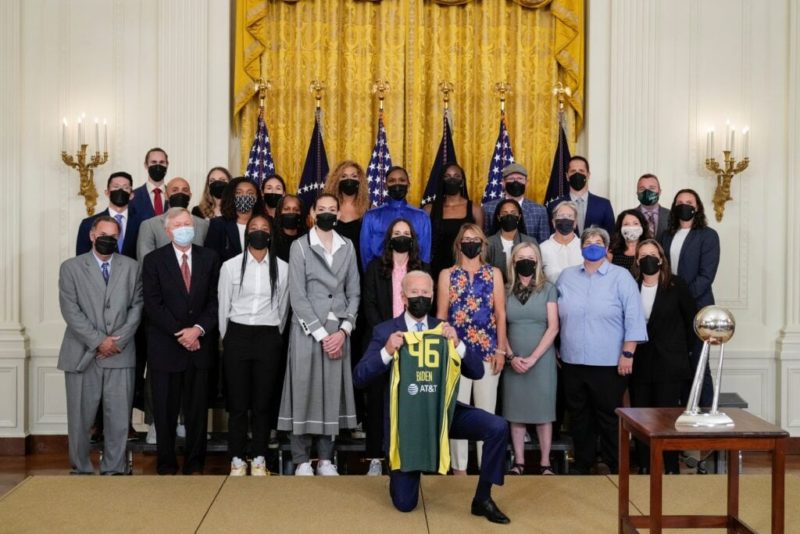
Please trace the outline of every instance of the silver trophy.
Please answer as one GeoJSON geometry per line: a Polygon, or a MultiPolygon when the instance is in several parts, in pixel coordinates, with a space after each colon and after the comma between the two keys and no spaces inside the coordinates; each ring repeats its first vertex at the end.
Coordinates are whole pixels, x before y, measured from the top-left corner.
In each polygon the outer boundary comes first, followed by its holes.
{"type": "Polygon", "coordinates": [[[692,385],[686,409],[683,414],[679,416],[675,423],[676,429],[691,427],[729,427],[734,425],[733,420],[725,414],[718,411],[721,377],[724,355],[724,344],[733,336],[735,329],[735,321],[731,313],[726,309],[716,306],[706,306],[697,313],[694,320],[694,329],[699,338],[704,342],[692,385]],[[705,368],[708,364],[709,354],[711,345],[720,345],[720,351],[714,386],[713,404],[709,412],[701,412],[698,406],[705,368]]]}

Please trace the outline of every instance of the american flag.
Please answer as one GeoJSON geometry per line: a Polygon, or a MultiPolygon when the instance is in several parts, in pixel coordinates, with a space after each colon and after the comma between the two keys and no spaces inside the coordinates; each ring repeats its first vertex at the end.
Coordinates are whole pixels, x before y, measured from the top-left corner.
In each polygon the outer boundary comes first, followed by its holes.
{"type": "Polygon", "coordinates": [[[570,157],[570,152],[562,118],[559,119],[559,138],[555,153],[550,177],[543,204],[549,210],[554,202],[566,195],[569,191],[569,185],[566,178],[566,171],[570,157]]]}
{"type": "Polygon", "coordinates": [[[369,163],[367,167],[367,174],[371,206],[376,207],[381,205],[385,196],[387,195],[385,186],[386,172],[392,165],[383,119],[383,114],[381,113],[378,120],[378,132],[369,163]]]}
{"type": "Polygon", "coordinates": [[[514,159],[511,145],[503,114],[501,116],[499,132],[490,164],[487,182],[482,200],[483,204],[502,196],[503,188],[503,183],[502,170],[508,165],[514,163],[514,159]]]}
{"type": "Polygon", "coordinates": [[[297,193],[307,207],[312,205],[318,194],[323,190],[326,177],[329,171],[329,167],[326,153],[322,137],[321,126],[321,111],[318,107],[315,112],[315,123],[297,193]]]}
{"type": "Polygon", "coordinates": [[[257,130],[250,151],[245,177],[249,179],[253,182],[260,188],[263,181],[268,177],[275,174],[275,166],[271,152],[271,148],[269,136],[263,115],[263,109],[260,110],[258,117],[257,130]]]}

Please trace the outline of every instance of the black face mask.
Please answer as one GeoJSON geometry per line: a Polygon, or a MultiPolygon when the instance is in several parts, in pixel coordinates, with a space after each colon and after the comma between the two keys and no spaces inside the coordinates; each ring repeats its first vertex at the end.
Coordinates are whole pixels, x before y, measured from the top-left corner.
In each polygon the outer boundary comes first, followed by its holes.
{"type": "Polygon", "coordinates": [[[529,259],[523,259],[516,262],[515,265],[516,272],[521,276],[532,276],[536,271],[536,261],[529,259]]]}
{"type": "Polygon", "coordinates": [[[329,231],[333,229],[337,221],[337,215],[329,212],[324,212],[326,213],[321,213],[316,216],[316,226],[321,230],[325,231],[329,231]]]}
{"type": "Polygon", "coordinates": [[[159,182],[163,180],[165,176],[167,171],[167,167],[163,165],[157,164],[148,167],[148,174],[151,179],[155,182],[159,182]]]}
{"type": "Polygon", "coordinates": [[[358,180],[346,179],[339,182],[339,190],[343,195],[353,196],[357,194],[359,189],[359,185],[360,185],[358,180]]]}
{"type": "Polygon", "coordinates": [[[507,214],[499,217],[500,226],[504,231],[509,232],[514,230],[518,228],[519,216],[511,214],[507,214]]]}
{"type": "Polygon", "coordinates": [[[112,204],[116,206],[123,207],[128,205],[130,198],[130,192],[126,191],[122,189],[117,189],[109,192],[109,199],[112,204]]]}
{"type": "Polygon", "coordinates": [[[444,182],[444,191],[445,195],[451,196],[456,195],[460,193],[462,188],[462,181],[458,179],[445,179],[444,182]]]}
{"type": "Polygon", "coordinates": [[[572,175],[568,178],[569,185],[572,189],[578,191],[582,190],[586,186],[587,177],[580,173],[576,173],[572,175]]]}
{"type": "Polygon", "coordinates": [[[653,275],[659,272],[660,268],[660,261],[658,257],[654,256],[646,256],[639,260],[639,267],[642,273],[646,275],[653,275]]]}
{"type": "Polygon", "coordinates": [[[94,247],[97,253],[104,256],[110,255],[117,251],[118,244],[116,238],[112,236],[105,235],[96,237],[94,244],[94,247]]]}
{"type": "Polygon", "coordinates": [[[644,189],[644,190],[638,193],[637,197],[641,204],[645,206],[649,206],[653,205],[657,203],[659,199],[659,193],[648,189],[644,189]]]}
{"type": "Polygon", "coordinates": [[[209,192],[211,196],[217,199],[221,199],[223,195],[225,189],[228,183],[221,181],[216,181],[209,184],[209,192]]]}
{"type": "Polygon", "coordinates": [[[261,230],[255,230],[248,233],[248,242],[250,246],[256,250],[263,250],[270,247],[271,243],[271,236],[268,232],[261,230]]]}
{"type": "Polygon", "coordinates": [[[175,193],[168,198],[170,207],[188,208],[190,201],[190,195],[183,193],[175,193]]]}
{"type": "Polygon", "coordinates": [[[525,191],[525,184],[517,181],[512,181],[505,184],[505,190],[508,195],[512,197],[519,197],[523,195],[525,191]]]}
{"type": "Polygon", "coordinates": [[[404,200],[407,194],[408,190],[408,186],[403,184],[397,184],[388,187],[388,194],[390,198],[396,201],[404,200]]]}
{"type": "Polygon", "coordinates": [[[472,259],[476,257],[480,254],[482,246],[482,242],[462,242],[460,245],[460,249],[463,255],[468,258],[472,259]]]}
{"type": "Polygon", "coordinates": [[[555,223],[555,227],[559,234],[564,236],[574,233],[574,228],[575,222],[570,219],[556,219],[555,223]]]}
{"type": "Polygon", "coordinates": [[[265,204],[270,208],[275,209],[277,205],[280,200],[285,195],[277,193],[264,193],[263,196],[265,204]]]}
{"type": "Polygon", "coordinates": [[[693,219],[695,215],[696,211],[694,207],[688,204],[680,204],[675,206],[674,211],[676,215],[680,220],[685,221],[689,221],[693,219]]]}
{"type": "Polygon", "coordinates": [[[301,215],[296,213],[282,213],[280,219],[281,225],[283,228],[292,230],[298,228],[300,224],[301,215]]]}
{"type": "Polygon", "coordinates": [[[407,299],[407,310],[411,316],[417,319],[421,319],[425,317],[430,310],[432,303],[432,297],[417,296],[408,298],[407,299]]]}
{"type": "Polygon", "coordinates": [[[390,245],[391,249],[399,253],[404,253],[408,252],[411,248],[413,243],[413,239],[409,236],[395,236],[390,239],[390,245]]]}

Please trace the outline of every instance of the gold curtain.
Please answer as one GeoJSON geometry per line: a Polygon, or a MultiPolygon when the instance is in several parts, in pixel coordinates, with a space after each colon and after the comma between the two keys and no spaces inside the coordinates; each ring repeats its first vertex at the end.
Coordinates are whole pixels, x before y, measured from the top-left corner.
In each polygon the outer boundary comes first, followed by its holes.
{"type": "Polygon", "coordinates": [[[266,115],[276,167],[294,190],[301,172],[313,124],[314,98],[308,87],[313,78],[326,81],[323,103],[323,135],[331,167],[339,160],[352,159],[367,164],[376,133],[377,100],[370,90],[375,79],[386,79],[392,87],[386,97],[384,118],[393,162],[407,167],[412,179],[410,201],[420,200],[441,137],[442,97],[438,90],[438,82],[449,81],[456,86],[450,100],[454,143],[459,162],[468,174],[470,197],[481,199],[499,123],[499,100],[493,89],[495,83],[506,80],[513,88],[506,104],[506,119],[516,159],[528,167],[531,180],[527,194],[538,201],[544,196],[557,139],[557,102],[550,90],[559,79],[573,90],[566,113],[570,141],[573,145],[582,125],[584,0],[513,0],[471,1],[432,0],[385,0],[379,3],[350,0],[307,0],[296,2],[255,0],[237,0],[234,73],[234,122],[238,126],[244,170],[259,108],[253,84],[260,72],[273,85],[267,96],[266,115]]]}

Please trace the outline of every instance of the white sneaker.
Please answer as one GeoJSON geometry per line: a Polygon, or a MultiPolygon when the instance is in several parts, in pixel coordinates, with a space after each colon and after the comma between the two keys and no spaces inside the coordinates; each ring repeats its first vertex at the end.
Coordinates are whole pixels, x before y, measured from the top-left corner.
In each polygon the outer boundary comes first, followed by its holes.
{"type": "Polygon", "coordinates": [[[266,468],[265,459],[263,456],[257,456],[251,463],[251,476],[269,476],[270,474],[269,470],[266,468]]]}
{"type": "Polygon", "coordinates": [[[314,472],[310,462],[305,462],[298,465],[295,470],[295,476],[314,476],[314,472]]]}
{"type": "Polygon", "coordinates": [[[382,461],[379,459],[371,459],[369,469],[366,476],[380,476],[383,474],[382,467],[382,461]]]}
{"type": "Polygon", "coordinates": [[[149,424],[147,434],[145,440],[147,444],[153,445],[157,444],[157,440],[156,431],[154,424],[149,424]]]}
{"type": "Polygon", "coordinates": [[[319,476],[338,476],[337,467],[328,460],[320,460],[317,465],[316,474],[319,476]]]}
{"type": "Polygon", "coordinates": [[[178,438],[185,438],[186,436],[186,432],[185,425],[179,423],[176,427],[176,434],[178,438]]]}
{"type": "Polygon", "coordinates": [[[230,476],[247,476],[247,463],[237,457],[233,457],[231,464],[230,476]]]}

